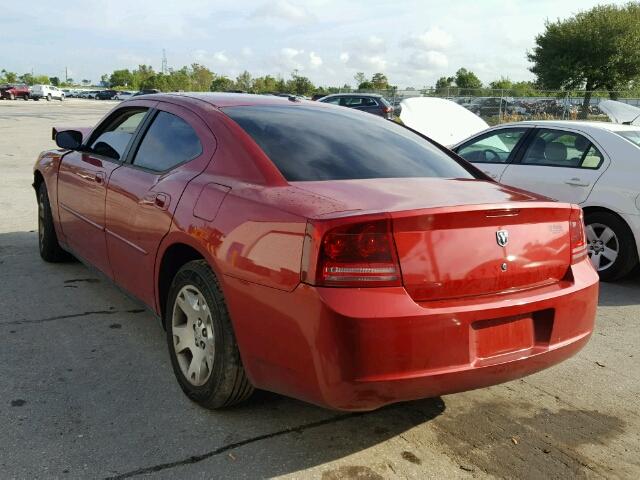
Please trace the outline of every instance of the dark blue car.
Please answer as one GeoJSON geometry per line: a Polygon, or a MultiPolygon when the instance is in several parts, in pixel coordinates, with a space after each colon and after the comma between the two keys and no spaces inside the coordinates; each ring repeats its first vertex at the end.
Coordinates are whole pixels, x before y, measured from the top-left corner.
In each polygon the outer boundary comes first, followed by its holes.
{"type": "Polygon", "coordinates": [[[341,93],[326,96],[318,100],[320,102],[333,104],[355,109],[381,116],[388,119],[392,118],[394,109],[386,99],[380,95],[365,93],[341,93]]]}

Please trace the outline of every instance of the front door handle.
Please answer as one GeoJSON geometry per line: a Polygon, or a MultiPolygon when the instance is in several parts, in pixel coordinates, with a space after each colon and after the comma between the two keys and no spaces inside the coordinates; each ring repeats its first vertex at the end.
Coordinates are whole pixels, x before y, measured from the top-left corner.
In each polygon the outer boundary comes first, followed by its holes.
{"type": "Polygon", "coordinates": [[[579,178],[578,177],[574,177],[565,181],[565,184],[573,186],[587,187],[591,184],[587,181],[586,183],[579,178]]]}
{"type": "Polygon", "coordinates": [[[95,175],[95,182],[98,184],[104,184],[105,180],[105,173],[103,172],[97,172],[95,175]]]}

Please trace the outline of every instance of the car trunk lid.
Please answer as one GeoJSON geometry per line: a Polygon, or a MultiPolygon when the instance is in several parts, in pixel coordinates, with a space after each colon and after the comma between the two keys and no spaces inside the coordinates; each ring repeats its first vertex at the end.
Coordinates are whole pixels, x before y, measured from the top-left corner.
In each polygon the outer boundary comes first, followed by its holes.
{"type": "Polygon", "coordinates": [[[394,235],[404,286],[415,301],[421,302],[500,293],[558,282],[566,275],[571,261],[569,229],[571,205],[543,202],[494,206],[472,206],[392,213],[394,235]]]}

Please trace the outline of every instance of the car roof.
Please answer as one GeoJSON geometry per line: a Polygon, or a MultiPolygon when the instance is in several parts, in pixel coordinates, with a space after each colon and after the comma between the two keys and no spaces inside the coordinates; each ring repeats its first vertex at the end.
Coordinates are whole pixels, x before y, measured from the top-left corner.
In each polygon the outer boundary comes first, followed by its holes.
{"type": "Polygon", "coordinates": [[[349,96],[362,96],[380,98],[383,96],[379,94],[369,93],[364,93],[354,92],[352,93],[341,93],[329,94],[324,97],[324,98],[328,97],[349,96]]]}
{"type": "Polygon", "coordinates": [[[281,105],[292,105],[304,103],[316,105],[316,102],[312,102],[295,97],[282,97],[270,95],[230,93],[216,92],[174,92],[170,93],[153,94],[145,95],[145,99],[154,100],[160,100],[168,98],[177,99],[183,98],[188,102],[189,99],[195,99],[209,104],[218,108],[237,106],[281,105]],[[296,98],[295,102],[289,99],[296,98]]]}
{"type": "Polygon", "coordinates": [[[493,128],[509,126],[516,126],[527,125],[544,127],[545,126],[556,128],[576,128],[584,131],[601,130],[613,131],[636,130],[640,129],[640,127],[635,125],[627,125],[608,122],[594,121],[562,120],[529,120],[525,121],[515,122],[501,124],[493,128]]]}

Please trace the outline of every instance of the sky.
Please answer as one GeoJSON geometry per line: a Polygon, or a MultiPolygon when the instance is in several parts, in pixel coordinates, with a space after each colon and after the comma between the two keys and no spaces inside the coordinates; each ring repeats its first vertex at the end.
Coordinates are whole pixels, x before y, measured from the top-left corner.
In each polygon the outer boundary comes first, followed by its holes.
{"type": "Polygon", "coordinates": [[[625,0],[604,2],[595,0],[450,0],[446,1],[372,0],[247,0],[227,1],[205,0],[113,0],[51,1],[31,0],[26,3],[7,1],[0,15],[0,68],[20,73],[31,72],[64,78],[66,66],[70,78],[98,81],[101,75],[122,68],[132,69],[143,63],[160,70],[164,48],[169,66],[177,68],[194,63],[203,64],[216,73],[234,77],[245,69],[257,76],[268,74],[288,77],[295,68],[318,85],[354,84],[354,73],[361,71],[369,77],[376,72],[384,72],[391,83],[402,88],[431,86],[440,76],[451,76],[460,66],[473,70],[484,83],[506,76],[513,80],[533,80],[525,53],[534,46],[535,36],[543,31],[545,20],[556,20],[601,3],[625,3],[625,0]]]}

